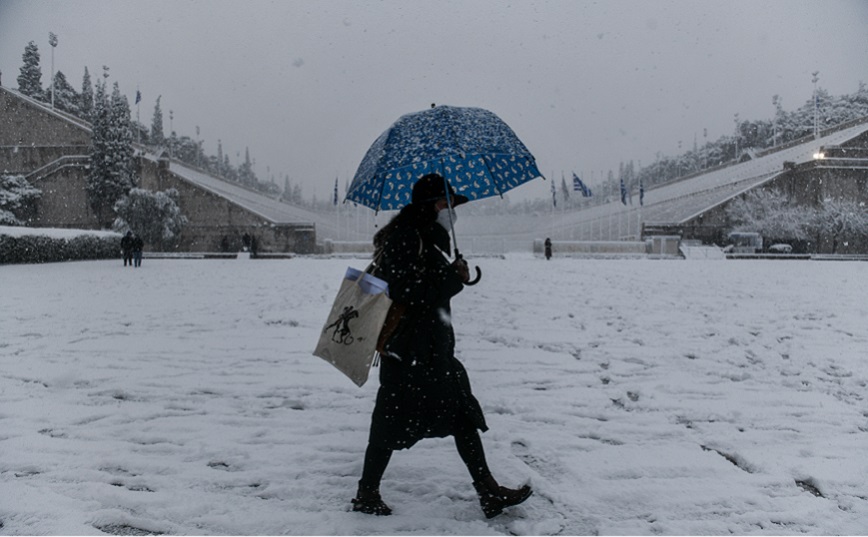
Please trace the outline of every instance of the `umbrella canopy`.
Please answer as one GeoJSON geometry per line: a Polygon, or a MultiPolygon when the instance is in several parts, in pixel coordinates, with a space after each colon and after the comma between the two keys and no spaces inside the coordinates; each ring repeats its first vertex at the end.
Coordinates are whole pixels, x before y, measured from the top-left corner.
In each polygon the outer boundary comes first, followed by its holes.
{"type": "Polygon", "coordinates": [[[499,195],[541,175],[532,155],[507,124],[492,112],[480,108],[437,106],[427,110],[402,116],[373,143],[360,164],[345,198],[377,210],[396,210],[410,203],[413,184],[424,175],[436,172],[448,180],[458,193],[472,200],[499,195]]]}

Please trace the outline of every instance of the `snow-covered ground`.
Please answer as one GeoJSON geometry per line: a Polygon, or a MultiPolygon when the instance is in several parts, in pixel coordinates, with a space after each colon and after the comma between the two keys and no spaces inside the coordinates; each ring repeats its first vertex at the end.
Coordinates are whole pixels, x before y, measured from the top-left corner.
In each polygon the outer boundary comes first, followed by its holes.
{"type": "Polygon", "coordinates": [[[306,535],[435,534],[864,534],[868,532],[867,263],[786,261],[545,260],[516,254],[471,260],[484,268],[483,281],[453,300],[458,348],[492,429],[482,436],[495,477],[509,486],[531,479],[536,492],[527,502],[490,521],[483,518],[467,474],[450,439],[427,440],[394,456],[381,488],[395,515],[377,518],[349,511],[360,471],[377,380],[359,388],[311,352],[347,265],[364,267],[363,259],[219,260],[145,260],[141,269],[123,268],[120,260],[0,267],[0,534],[302,534],[306,535]]]}

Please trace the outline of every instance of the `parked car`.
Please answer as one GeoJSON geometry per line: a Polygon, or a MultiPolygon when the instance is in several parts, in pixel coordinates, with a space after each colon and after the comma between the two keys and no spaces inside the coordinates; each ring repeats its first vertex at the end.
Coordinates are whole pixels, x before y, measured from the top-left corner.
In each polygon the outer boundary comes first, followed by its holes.
{"type": "Polygon", "coordinates": [[[771,253],[775,253],[788,254],[792,252],[792,246],[788,244],[782,243],[776,243],[769,246],[768,251],[771,253]]]}

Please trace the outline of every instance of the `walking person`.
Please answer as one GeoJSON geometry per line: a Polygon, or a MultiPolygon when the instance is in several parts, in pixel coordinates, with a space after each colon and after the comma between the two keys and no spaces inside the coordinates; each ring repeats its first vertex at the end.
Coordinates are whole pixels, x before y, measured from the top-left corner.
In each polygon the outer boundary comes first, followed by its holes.
{"type": "MultiPolygon", "coordinates": [[[[514,490],[500,486],[489,471],[479,432],[488,429],[480,404],[473,395],[466,370],[454,354],[455,337],[451,322],[450,299],[461,291],[471,276],[466,262],[461,257],[450,263],[445,256],[450,248],[449,228],[456,217],[448,208],[445,179],[438,174],[428,174],[414,184],[410,203],[374,236],[375,275],[388,282],[394,308],[404,309],[400,322],[384,343],[381,355],[380,385],[372,418],[363,471],[356,496],[352,501],[354,511],[377,515],[390,515],[392,510],[382,499],[379,489],[382,478],[394,451],[409,448],[423,438],[453,436],[460,456],[471,476],[485,516],[491,519],[506,508],[524,502],[533,492],[528,484],[514,490]]],[[[469,201],[466,197],[455,194],[451,185],[449,189],[453,207],[469,201]]]]}
{"type": "Polygon", "coordinates": [[[132,231],[128,231],[121,240],[121,247],[124,265],[126,267],[129,263],[129,266],[133,267],[133,236],[132,231]]]}
{"type": "Polygon", "coordinates": [[[550,238],[546,238],[544,242],[544,244],[545,256],[546,260],[550,260],[552,256],[552,242],[550,238]]]}
{"type": "Polygon", "coordinates": [[[143,246],[144,244],[143,240],[137,233],[133,237],[132,245],[134,266],[137,267],[141,266],[143,246]]]}

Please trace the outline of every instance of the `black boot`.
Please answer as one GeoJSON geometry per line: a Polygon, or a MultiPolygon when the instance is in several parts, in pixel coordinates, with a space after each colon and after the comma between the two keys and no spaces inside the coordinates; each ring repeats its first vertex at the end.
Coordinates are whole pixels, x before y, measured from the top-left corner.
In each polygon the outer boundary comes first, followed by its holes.
{"type": "Polygon", "coordinates": [[[480,504],[486,518],[491,518],[502,513],[505,508],[522,503],[532,495],[532,490],[529,485],[525,485],[518,489],[510,489],[499,485],[491,475],[486,478],[473,483],[473,485],[477,492],[480,500],[480,504]]]}
{"type": "Polygon", "coordinates": [[[352,511],[381,516],[391,515],[392,511],[383,501],[380,495],[378,488],[365,486],[360,483],[356,497],[352,499],[352,511]]]}

